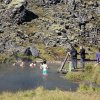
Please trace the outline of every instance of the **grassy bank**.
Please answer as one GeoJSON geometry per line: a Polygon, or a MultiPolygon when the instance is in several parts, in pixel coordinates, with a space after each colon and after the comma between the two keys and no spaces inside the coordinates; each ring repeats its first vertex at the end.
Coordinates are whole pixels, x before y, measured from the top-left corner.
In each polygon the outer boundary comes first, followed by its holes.
{"type": "Polygon", "coordinates": [[[67,73],[66,78],[70,80],[77,81],[82,82],[80,81],[92,82],[98,84],[100,84],[100,66],[99,65],[95,67],[93,64],[86,64],[85,69],[84,67],[84,72],[81,70],[69,72],[67,73]]]}
{"type": "Polygon", "coordinates": [[[50,90],[45,90],[41,87],[37,88],[36,90],[22,91],[14,93],[9,92],[5,92],[1,94],[0,95],[0,100],[100,100],[100,96],[99,94],[100,92],[66,92],[58,90],[59,89],[48,91],[50,90]]]}

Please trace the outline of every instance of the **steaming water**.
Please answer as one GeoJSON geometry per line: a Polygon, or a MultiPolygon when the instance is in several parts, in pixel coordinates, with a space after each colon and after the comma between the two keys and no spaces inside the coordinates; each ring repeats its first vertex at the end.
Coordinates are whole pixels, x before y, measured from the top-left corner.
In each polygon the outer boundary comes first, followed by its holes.
{"type": "Polygon", "coordinates": [[[72,82],[63,78],[61,74],[57,73],[57,69],[59,66],[59,64],[48,64],[49,69],[48,70],[48,75],[47,77],[43,77],[41,69],[40,70],[39,65],[38,63],[36,67],[32,69],[33,68],[30,68],[28,63],[26,63],[24,68],[20,68],[18,65],[14,66],[11,65],[13,64],[1,64],[0,67],[0,92],[6,91],[10,91],[27,90],[34,89],[40,86],[42,86],[47,89],[53,90],[57,88],[61,90],[70,90],[75,91],[77,89],[78,85],[78,84],[72,82]]]}

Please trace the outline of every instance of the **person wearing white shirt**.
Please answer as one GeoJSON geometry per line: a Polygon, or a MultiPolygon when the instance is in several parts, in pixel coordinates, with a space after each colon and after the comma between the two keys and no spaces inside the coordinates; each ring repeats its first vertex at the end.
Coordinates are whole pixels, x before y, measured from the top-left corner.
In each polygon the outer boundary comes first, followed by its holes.
{"type": "Polygon", "coordinates": [[[42,69],[42,74],[44,75],[48,75],[47,68],[48,70],[48,67],[46,63],[46,61],[42,61],[44,62],[40,65],[40,69],[42,69]]]}

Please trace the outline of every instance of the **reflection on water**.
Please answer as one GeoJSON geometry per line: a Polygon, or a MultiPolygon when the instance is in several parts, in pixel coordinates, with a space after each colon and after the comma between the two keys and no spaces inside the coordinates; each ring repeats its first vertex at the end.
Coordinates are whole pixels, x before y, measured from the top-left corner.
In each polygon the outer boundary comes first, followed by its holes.
{"type": "Polygon", "coordinates": [[[34,69],[30,68],[28,63],[26,63],[24,68],[20,68],[18,65],[14,66],[13,66],[10,64],[1,64],[0,67],[0,92],[5,91],[10,91],[25,90],[34,89],[40,86],[42,86],[47,89],[54,89],[58,88],[62,90],[76,90],[76,89],[78,86],[78,84],[74,83],[71,82],[62,78],[61,79],[61,75],[57,73],[57,66],[60,66],[56,64],[49,64],[48,76],[46,77],[42,76],[42,72],[39,68],[39,63],[34,69]]]}

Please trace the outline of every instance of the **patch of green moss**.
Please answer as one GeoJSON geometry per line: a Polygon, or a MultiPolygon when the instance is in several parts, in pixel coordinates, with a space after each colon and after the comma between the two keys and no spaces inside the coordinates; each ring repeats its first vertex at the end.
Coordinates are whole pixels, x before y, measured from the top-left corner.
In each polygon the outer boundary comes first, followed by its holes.
{"type": "Polygon", "coordinates": [[[94,87],[92,85],[88,86],[84,84],[80,84],[80,85],[77,91],[80,92],[87,92],[85,91],[92,92],[100,92],[100,88],[94,87]]]}
{"type": "Polygon", "coordinates": [[[15,57],[13,56],[8,55],[3,53],[4,54],[0,54],[0,63],[4,63],[11,62],[15,61],[15,57]]]}

